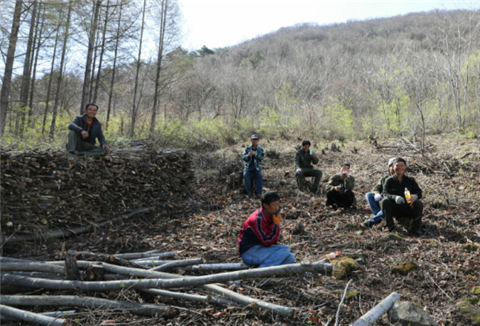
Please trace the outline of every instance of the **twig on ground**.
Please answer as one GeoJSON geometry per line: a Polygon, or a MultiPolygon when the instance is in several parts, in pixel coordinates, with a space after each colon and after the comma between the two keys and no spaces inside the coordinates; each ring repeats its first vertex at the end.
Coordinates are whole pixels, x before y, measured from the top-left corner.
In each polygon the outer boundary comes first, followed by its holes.
{"type": "Polygon", "coordinates": [[[335,319],[336,319],[335,326],[338,326],[339,320],[339,318],[341,307],[343,303],[345,298],[348,291],[348,288],[351,282],[352,282],[352,278],[347,284],[345,288],[343,296],[339,304],[339,307],[338,307],[335,319]]]}

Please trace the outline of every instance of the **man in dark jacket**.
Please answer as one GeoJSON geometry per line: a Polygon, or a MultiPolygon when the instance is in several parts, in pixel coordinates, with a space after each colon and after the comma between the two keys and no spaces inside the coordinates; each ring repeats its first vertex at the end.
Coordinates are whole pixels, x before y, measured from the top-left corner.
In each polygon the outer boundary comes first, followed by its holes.
{"type": "Polygon", "coordinates": [[[326,186],[326,197],[327,195],[326,207],[331,206],[335,209],[341,207],[348,208],[352,206],[356,206],[356,201],[355,196],[352,190],[353,190],[355,183],[355,179],[350,173],[350,163],[343,163],[340,169],[339,174],[333,175],[326,186]]]}
{"type": "Polygon", "coordinates": [[[298,185],[300,191],[304,191],[305,185],[305,176],[314,176],[315,178],[314,183],[311,190],[314,194],[317,192],[319,184],[321,180],[323,172],[318,169],[314,169],[312,164],[318,164],[319,159],[313,152],[310,148],[311,144],[307,139],[302,142],[302,149],[298,150],[295,157],[295,164],[296,174],[298,185]]]}
{"type": "Polygon", "coordinates": [[[421,220],[423,212],[423,204],[420,199],[422,198],[422,191],[413,177],[405,175],[407,165],[405,160],[402,158],[397,158],[393,166],[394,168],[394,174],[385,181],[382,197],[384,198],[381,203],[384,222],[390,233],[395,229],[393,217],[400,218],[406,217],[411,219],[409,231],[414,235],[420,236],[424,233],[420,230],[422,224],[421,220]],[[408,189],[411,198],[407,199],[405,193],[408,189]]]}
{"type": "Polygon", "coordinates": [[[285,245],[278,245],[277,243],[280,233],[280,198],[278,194],[274,192],[267,192],[261,198],[262,207],[254,212],[250,216],[244,223],[238,237],[239,253],[244,264],[256,267],[264,267],[295,263],[295,256],[291,252],[289,247],[285,245]]]}
{"type": "Polygon", "coordinates": [[[105,155],[110,150],[102,131],[102,125],[95,116],[96,116],[99,107],[95,104],[87,104],[85,108],[85,114],[76,117],[69,125],[70,132],[68,136],[68,141],[66,147],[67,151],[72,154],[90,156],[105,155]],[[94,146],[98,138],[101,147],[94,146]]]}

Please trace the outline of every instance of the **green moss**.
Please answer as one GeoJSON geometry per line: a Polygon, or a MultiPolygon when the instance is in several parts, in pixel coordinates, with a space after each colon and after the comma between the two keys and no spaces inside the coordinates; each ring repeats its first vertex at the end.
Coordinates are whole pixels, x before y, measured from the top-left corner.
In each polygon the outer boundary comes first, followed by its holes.
{"type": "Polygon", "coordinates": [[[391,271],[392,273],[402,275],[407,275],[411,272],[413,272],[416,268],[414,263],[412,262],[406,262],[392,268],[391,271]]]}
{"type": "Polygon", "coordinates": [[[457,306],[462,313],[470,317],[472,322],[472,325],[480,325],[480,309],[467,302],[465,300],[457,304],[457,306]]]}
{"type": "Polygon", "coordinates": [[[470,253],[476,251],[477,251],[480,246],[473,244],[469,243],[471,244],[465,244],[467,245],[463,246],[463,250],[464,250],[470,253]]]}
{"type": "Polygon", "coordinates": [[[471,291],[471,293],[475,294],[480,295],[480,286],[476,286],[478,287],[473,287],[471,291]]]}
{"type": "Polygon", "coordinates": [[[390,233],[380,239],[381,242],[398,241],[399,241],[403,240],[402,236],[398,234],[392,233],[390,233]]]}
{"type": "Polygon", "coordinates": [[[358,297],[358,296],[360,293],[360,291],[356,290],[350,290],[352,291],[348,291],[346,297],[347,301],[349,299],[358,297]]]}
{"type": "Polygon", "coordinates": [[[347,257],[343,257],[339,259],[332,260],[333,270],[332,275],[337,278],[344,278],[348,276],[351,272],[352,271],[356,269],[356,262],[354,259],[347,257]]]}

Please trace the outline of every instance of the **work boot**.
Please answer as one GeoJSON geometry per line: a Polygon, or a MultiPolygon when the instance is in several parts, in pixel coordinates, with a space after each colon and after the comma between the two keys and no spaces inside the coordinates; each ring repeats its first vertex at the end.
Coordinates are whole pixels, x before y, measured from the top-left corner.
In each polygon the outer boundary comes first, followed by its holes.
{"type": "Polygon", "coordinates": [[[374,222],[373,224],[370,220],[366,220],[368,221],[363,222],[362,225],[367,228],[370,229],[374,226],[374,222]]]}
{"type": "Polygon", "coordinates": [[[386,228],[384,232],[386,232],[390,233],[394,231],[395,227],[394,225],[387,225],[385,226],[386,228]]]}
{"type": "Polygon", "coordinates": [[[418,228],[414,228],[410,230],[410,233],[415,236],[420,236],[424,235],[424,232],[422,231],[418,228]]]}

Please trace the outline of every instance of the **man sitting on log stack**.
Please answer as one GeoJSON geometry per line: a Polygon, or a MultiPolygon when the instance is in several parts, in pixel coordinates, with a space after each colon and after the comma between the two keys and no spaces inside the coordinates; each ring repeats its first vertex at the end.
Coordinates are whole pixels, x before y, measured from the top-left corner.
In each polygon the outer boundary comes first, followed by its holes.
{"type": "Polygon", "coordinates": [[[85,108],[85,114],[77,116],[69,125],[68,127],[70,131],[68,135],[68,141],[66,147],[67,151],[72,154],[86,156],[106,155],[109,149],[102,131],[102,125],[95,116],[96,116],[99,107],[95,104],[87,104],[85,108]],[[95,146],[96,140],[98,138],[101,147],[95,146]]]}
{"type": "Polygon", "coordinates": [[[343,163],[340,169],[340,173],[332,176],[329,181],[326,187],[326,197],[327,195],[326,207],[331,206],[335,209],[339,207],[349,208],[351,206],[356,204],[354,195],[353,190],[355,182],[355,178],[349,174],[350,168],[350,163],[343,163]]]}
{"type": "Polygon", "coordinates": [[[295,257],[290,251],[289,247],[285,245],[278,245],[277,243],[280,233],[280,203],[279,205],[280,198],[278,194],[274,192],[267,192],[262,197],[261,201],[262,207],[254,212],[244,223],[238,237],[239,253],[242,259],[243,263],[249,266],[262,267],[274,266],[294,263],[295,257]]]}
{"type": "Polygon", "coordinates": [[[405,175],[407,166],[406,161],[402,158],[397,158],[393,164],[394,174],[385,181],[382,195],[384,199],[382,200],[381,205],[384,220],[389,233],[395,229],[393,217],[401,219],[405,217],[411,219],[409,228],[409,232],[416,236],[424,235],[421,230],[423,210],[423,204],[420,199],[422,198],[422,191],[413,177],[405,175]]]}

